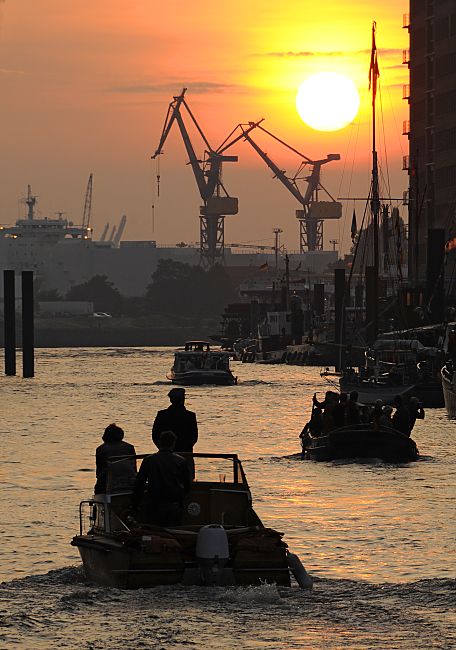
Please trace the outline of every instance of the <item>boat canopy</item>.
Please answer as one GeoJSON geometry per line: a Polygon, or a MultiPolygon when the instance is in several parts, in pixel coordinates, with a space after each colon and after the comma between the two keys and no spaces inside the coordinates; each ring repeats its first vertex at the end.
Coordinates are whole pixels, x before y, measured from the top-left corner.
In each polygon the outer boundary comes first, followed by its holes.
{"type": "Polygon", "coordinates": [[[425,347],[419,340],[415,339],[379,339],[373,344],[372,349],[377,351],[386,350],[406,350],[421,351],[425,349],[425,347]]]}

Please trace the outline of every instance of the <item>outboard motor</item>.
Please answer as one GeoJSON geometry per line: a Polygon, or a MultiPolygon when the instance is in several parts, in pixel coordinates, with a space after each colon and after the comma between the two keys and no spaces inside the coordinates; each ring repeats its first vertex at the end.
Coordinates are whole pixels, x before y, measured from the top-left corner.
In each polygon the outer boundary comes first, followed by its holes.
{"type": "Polygon", "coordinates": [[[226,584],[226,577],[223,570],[227,563],[229,558],[229,550],[227,534],[223,526],[214,524],[204,526],[199,530],[196,546],[196,556],[200,569],[201,580],[204,585],[215,585],[226,584]]]}

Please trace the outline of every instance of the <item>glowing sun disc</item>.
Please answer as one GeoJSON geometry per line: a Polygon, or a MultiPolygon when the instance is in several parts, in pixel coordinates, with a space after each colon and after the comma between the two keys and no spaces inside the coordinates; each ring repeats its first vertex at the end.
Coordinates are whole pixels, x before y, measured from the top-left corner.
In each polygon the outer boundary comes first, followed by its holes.
{"type": "Polygon", "coordinates": [[[341,129],[348,125],[356,116],[359,110],[360,100],[357,89],[353,81],[344,75],[332,72],[322,72],[311,76],[302,82],[296,97],[296,108],[302,120],[311,128],[322,131],[333,131],[341,129]]]}

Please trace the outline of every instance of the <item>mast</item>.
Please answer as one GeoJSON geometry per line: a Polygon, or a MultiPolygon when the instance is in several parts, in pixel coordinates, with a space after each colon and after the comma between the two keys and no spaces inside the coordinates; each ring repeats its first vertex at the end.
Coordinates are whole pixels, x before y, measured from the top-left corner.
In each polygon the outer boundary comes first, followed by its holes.
{"type": "Polygon", "coordinates": [[[372,25],[372,44],[369,74],[369,88],[372,92],[372,189],[371,208],[373,220],[373,265],[374,269],[373,273],[375,280],[373,288],[374,289],[372,317],[373,315],[372,335],[374,339],[378,336],[378,287],[379,265],[379,250],[378,243],[379,221],[380,204],[379,191],[378,160],[376,146],[376,102],[377,82],[379,74],[375,36],[376,26],[375,20],[372,25]]]}

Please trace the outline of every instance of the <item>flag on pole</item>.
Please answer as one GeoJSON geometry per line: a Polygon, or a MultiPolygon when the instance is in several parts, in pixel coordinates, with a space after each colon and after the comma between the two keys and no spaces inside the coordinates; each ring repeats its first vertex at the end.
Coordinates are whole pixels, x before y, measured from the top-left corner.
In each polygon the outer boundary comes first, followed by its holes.
{"type": "Polygon", "coordinates": [[[372,96],[374,102],[375,100],[377,89],[377,81],[379,76],[380,76],[378,64],[377,51],[375,37],[376,23],[374,20],[372,27],[372,44],[370,65],[369,72],[369,90],[373,89],[372,90],[372,96]]]}
{"type": "Polygon", "coordinates": [[[351,235],[352,243],[355,243],[355,239],[357,234],[357,223],[355,210],[354,208],[353,213],[351,227],[351,235]]]}
{"type": "Polygon", "coordinates": [[[259,270],[262,271],[267,271],[268,269],[268,263],[267,261],[259,267],[259,270]]]}

